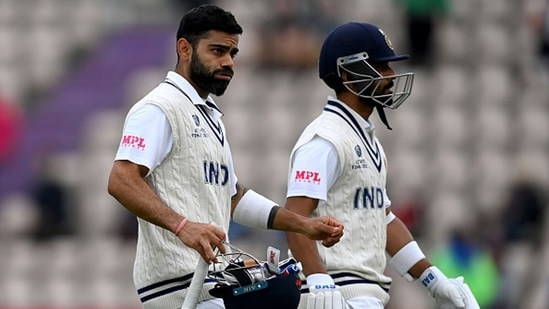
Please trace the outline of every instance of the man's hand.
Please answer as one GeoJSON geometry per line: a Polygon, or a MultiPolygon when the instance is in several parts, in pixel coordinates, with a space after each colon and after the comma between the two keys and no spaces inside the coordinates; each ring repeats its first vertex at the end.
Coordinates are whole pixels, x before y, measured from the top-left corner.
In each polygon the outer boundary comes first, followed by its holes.
{"type": "Polygon", "coordinates": [[[307,223],[303,226],[304,230],[304,234],[309,238],[315,240],[322,240],[322,244],[327,247],[331,247],[337,243],[343,235],[343,224],[334,218],[327,216],[316,218],[308,218],[307,223]]]}
{"type": "Polygon", "coordinates": [[[480,308],[468,285],[465,283],[463,277],[459,277],[455,279],[448,279],[437,267],[433,266],[423,272],[419,279],[424,287],[428,290],[430,295],[435,298],[435,299],[440,309],[478,309],[480,308]]]}
{"type": "Polygon", "coordinates": [[[207,264],[214,262],[218,262],[216,255],[213,250],[217,247],[221,253],[225,253],[226,251],[224,244],[223,244],[226,238],[226,234],[220,229],[210,224],[187,221],[184,227],[178,235],[179,238],[185,245],[194,249],[198,252],[207,264]]]}

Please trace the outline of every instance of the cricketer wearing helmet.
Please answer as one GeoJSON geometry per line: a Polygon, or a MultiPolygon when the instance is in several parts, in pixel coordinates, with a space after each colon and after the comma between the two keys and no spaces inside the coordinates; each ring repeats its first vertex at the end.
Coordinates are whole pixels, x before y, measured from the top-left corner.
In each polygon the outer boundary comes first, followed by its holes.
{"type": "Polygon", "coordinates": [[[300,308],[383,308],[388,303],[391,278],[384,275],[388,255],[390,265],[401,275],[412,281],[418,279],[441,308],[479,308],[463,278],[449,279],[435,266],[428,261],[406,227],[391,211],[391,203],[386,190],[387,162],[383,148],[375,135],[374,125],[368,119],[375,109],[386,126],[390,128],[384,113],[384,108],[396,109],[409,97],[413,82],[413,73],[396,74],[389,62],[408,59],[409,55],[396,55],[388,36],[374,24],[351,22],[338,27],[327,36],[321,48],[319,62],[319,77],[336,93],[335,97],[329,96],[321,114],[306,127],[292,151],[290,161],[286,208],[305,216],[316,217],[326,215],[334,216],[346,226],[346,233],[339,243],[331,248],[324,248],[315,242],[295,233],[286,233],[291,254],[302,263],[306,281],[302,287],[300,308]]]}

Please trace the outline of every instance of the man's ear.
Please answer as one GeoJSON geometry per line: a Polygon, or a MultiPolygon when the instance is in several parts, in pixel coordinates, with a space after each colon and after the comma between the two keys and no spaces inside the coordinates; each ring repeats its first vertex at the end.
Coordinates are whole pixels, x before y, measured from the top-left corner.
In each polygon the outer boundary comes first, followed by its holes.
{"type": "Polygon", "coordinates": [[[179,57],[182,62],[189,62],[191,58],[193,49],[191,43],[184,38],[179,38],[176,43],[177,53],[179,57]]]}
{"type": "MultiPolygon", "coordinates": [[[[344,82],[350,81],[348,73],[349,72],[343,71],[341,75],[341,80],[344,82]]],[[[352,83],[348,84],[347,83],[347,87],[349,87],[355,91],[356,91],[356,84],[352,83]]]]}
{"type": "Polygon", "coordinates": [[[344,82],[349,81],[347,72],[343,70],[341,71],[343,71],[341,75],[341,78],[344,82]]]}

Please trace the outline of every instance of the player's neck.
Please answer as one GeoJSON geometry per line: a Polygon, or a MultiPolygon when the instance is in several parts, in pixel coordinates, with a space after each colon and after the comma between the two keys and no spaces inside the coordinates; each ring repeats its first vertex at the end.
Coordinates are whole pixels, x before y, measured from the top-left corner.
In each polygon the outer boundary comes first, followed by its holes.
{"type": "Polygon", "coordinates": [[[352,109],[360,115],[364,120],[368,120],[373,111],[374,107],[364,102],[357,96],[349,92],[343,92],[338,95],[338,99],[343,102],[352,109]]]}

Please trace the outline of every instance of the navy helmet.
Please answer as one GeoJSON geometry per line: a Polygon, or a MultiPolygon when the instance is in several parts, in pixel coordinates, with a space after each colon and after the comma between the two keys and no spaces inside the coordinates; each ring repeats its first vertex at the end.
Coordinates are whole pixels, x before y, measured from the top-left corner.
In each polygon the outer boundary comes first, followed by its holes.
{"type": "Polygon", "coordinates": [[[222,261],[218,266],[214,263],[214,271],[208,273],[208,277],[217,281],[215,287],[209,290],[209,294],[223,300],[226,309],[298,309],[300,298],[301,281],[298,275],[302,269],[301,264],[291,257],[280,261],[276,258],[270,256],[270,262],[259,260],[250,254],[225,241],[225,245],[231,250],[223,254],[218,252],[217,256],[222,261]]]}
{"type": "Polygon", "coordinates": [[[300,295],[301,281],[297,274],[287,274],[278,276],[262,281],[255,282],[245,286],[241,286],[237,284],[227,285],[220,285],[208,291],[212,296],[222,298],[226,309],[255,309],[259,308],[264,309],[297,309],[300,301],[300,295]]]}

